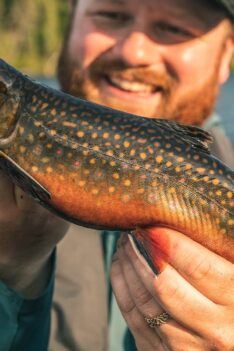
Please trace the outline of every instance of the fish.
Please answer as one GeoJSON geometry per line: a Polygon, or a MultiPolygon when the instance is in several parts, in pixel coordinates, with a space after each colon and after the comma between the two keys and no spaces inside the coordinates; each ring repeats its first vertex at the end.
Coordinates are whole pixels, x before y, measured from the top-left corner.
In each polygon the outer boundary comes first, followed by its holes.
{"type": "MultiPolygon", "coordinates": [[[[178,230],[209,249],[234,263],[234,171],[210,153],[209,144],[212,140],[210,134],[198,127],[186,125],[164,119],[145,118],[99,105],[73,96],[39,83],[20,72],[4,61],[0,59],[0,167],[23,189],[34,197],[40,204],[59,216],[71,222],[91,228],[127,231],[155,226],[169,227],[178,230]]],[[[137,241],[140,246],[144,245],[144,241],[137,241]]]]}

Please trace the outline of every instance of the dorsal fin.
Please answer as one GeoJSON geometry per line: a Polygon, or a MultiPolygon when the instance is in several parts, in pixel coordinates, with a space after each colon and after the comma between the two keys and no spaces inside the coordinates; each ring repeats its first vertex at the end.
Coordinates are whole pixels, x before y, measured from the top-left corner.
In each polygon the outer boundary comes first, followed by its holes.
{"type": "Polygon", "coordinates": [[[173,134],[178,138],[189,144],[194,148],[196,148],[205,153],[210,154],[209,146],[208,146],[213,140],[211,134],[204,130],[198,127],[189,125],[185,125],[177,122],[165,120],[166,119],[152,119],[152,122],[166,131],[170,130],[172,134],[173,134]]]}

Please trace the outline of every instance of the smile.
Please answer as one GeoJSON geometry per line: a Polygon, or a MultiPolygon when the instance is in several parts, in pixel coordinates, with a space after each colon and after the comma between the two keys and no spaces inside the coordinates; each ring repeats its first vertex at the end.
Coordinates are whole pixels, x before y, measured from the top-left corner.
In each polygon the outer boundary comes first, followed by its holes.
{"type": "Polygon", "coordinates": [[[145,83],[135,82],[131,81],[116,77],[108,77],[110,76],[106,77],[106,78],[109,84],[113,85],[115,87],[127,92],[133,93],[144,94],[150,94],[154,93],[159,90],[159,88],[157,89],[153,86],[145,83]]]}

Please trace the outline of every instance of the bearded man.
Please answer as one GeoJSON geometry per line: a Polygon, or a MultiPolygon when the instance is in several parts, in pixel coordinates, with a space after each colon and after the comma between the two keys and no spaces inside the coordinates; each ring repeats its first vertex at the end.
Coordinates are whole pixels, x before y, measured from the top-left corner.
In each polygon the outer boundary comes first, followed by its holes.
{"type": "MultiPolygon", "coordinates": [[[[218,119],[213,112],[220,86],[227,80],[234,46],[233,24],[234,18],[234,0],[163,0],[146,0],[142,2],[135,0],[74,0],[71,4],[71,14],[68,30],[59,62],[58,76],[62,89],[71,94],[114,108],[151,118],[163,117],[173,120],[208,128],[216,138],[212,150],[233,168],[233,148],[219,125],[218,119]]],[[[168,255],[168,266],[156,278],[127,236],[121,238],[111,268],[112,282],[116,300],[108,283],[112,256],[115,250],[118,234],[109,232],[99,233],[71,225],[57,252],[57,266],[50,349],[54,351],[65,350],[136,350],[142,351],[165,350],[231,350],[234,346],[234,269],[232,264],[178,232],[164,228],[152,228],[150,232],[169,240],[173,249],[168,255]],[[152,329],[148,324],[147,317],[161,322],[152,329]],[[131,331],[127,330],[126,323],[131,331]]],[[[8,178],[1,175],[0,189],[1,197],[1,220],[6,226],[0,226],[1,253],[0,266],[1,287],[0,292],[0,319],[5,321],[1,334],[4,338],[3,350],[45,350],[47,346],[48,330],[53,278],[53,249],[67,231],[67,224],[53,216],[26,197],[21,200],[22,191],[11,184],[8,178]]]]}

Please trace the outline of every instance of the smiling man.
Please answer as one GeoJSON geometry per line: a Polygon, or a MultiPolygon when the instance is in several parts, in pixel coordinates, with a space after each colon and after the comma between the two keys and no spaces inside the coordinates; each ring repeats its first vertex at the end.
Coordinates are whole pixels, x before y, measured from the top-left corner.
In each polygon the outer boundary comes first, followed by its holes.
{"type": "MultiPolygon", "coordinates": [[[[139,351],[167,350],[231,350],[234,345],[233,329],[234,321],[234,269],[232,264],[197,244],[183,234],[167,229],[153,228],[147,233],[159,239],[165,236],[173,249],[167,253],[167,266],[156,278],[127,239],[120,241],[112,266],[112,283],[120,309],[118,309],[109,282],[111,262],[119,233],[99,233],[71,225],[67,231],[68,224],[52,215],[34,203],[1,172],[0,182],[0,351],[46,351],[48,342],[50,309],[53,289],[53,268],[54,248],[68,230],[68,234],[58,247],[55,292],[53,306],[50,351],[89,350],[134,351],[137,347],[139,351]]],[[[212,147],[218,157],[233,167],[233,149],[213,113],[215,103],[220,86],[227,80],[234,46],[233,24],[234,20],[234,0],[124,0],[73,0],[71,4],[71,13],[69,26],[59,61],[58,74],[62,89],[71,94],[108,106],[151,118],[161,117],[209,128],[216,139],[212,147]]]]}
{"type": "MultiPolygon", "coordinates": [[[[63,90],[72,94],[104,105],[151,118],[164,117],[169,119],[200,126],[210,125],[210,130],[216,139],[212,150],[230,166],[234,167],[233,149],[220,127],[217,116],[212,115],[220,86],[228,79],[230,62],[233,51],[233,2],[206,1],[168,0],[161,1],[153,0],[138,1],[134,0],[123,1],[99,0],[79,0],[72,3],[72,13],[69,27],[59,61],[58,76],[63,90]]],[[[106,294],[101,263],[100,243],[92,244],[98,237],[86,231],[84,236],[81,231],[70,234],[60,246],[58,252],[58,277],[54,304],[51,348],[56,351],[62,343],[65,350],[67,337],[75,349],[103,349],[105,344],[106,323],[105,304],[106,294]],[[65,281],[70,281],[70,288],[75,292],[72,296],[64,290],[65,281]],[[71,248],[76,247],[76,258],[69,255],[71,248]],[[73,268],[85,263],[83,270],[78,270],[73,268]],[[88,292],[88,287],[93,286],[93,290],[88,292]],[[63,331],[58,325],[63,325],[63,331]]],[[[161,346],[156,332],[151,333],[143,317],[156,312],[160,314],[160,307],[152,303],[151,310],[140,308],[136,297],[140,291],[150,300],[157,299],[156,292],[145,288],[154,280],[150,274],[146,282],[142,282],[142,275],[137,285],[127,267],[130,259],[119,250],[120,260],[115,260],[112,268],[113,283],[119,304],[126,320],[142,350],[147,351],[150,342],[152,349],[167,349],[168,345],[161,346]]],[[[109,350],[134,350],[134,344],[119,313],[110,287],[109,290],[109,307],[110,311],[109,350]]],[[[116,234],[106,232],[102,234],[105,266],[108,275],[111,253],[115,250],[116,234]]],[[[178,345],[181,335],[177,336],[176,347],[169,338],[175,338],[176,333],[169,334],[165,335],[169,340],[171,349],[182,346],[186,349],[191,349],[191,345],[186,345],[185,340],[193,340],[183,335],[183,345],[178,345]]],[[[185,251],[190,256],[195,255],[194,243],[192,241],[185,251]]],[[[201,248],[201,262],[209,254],[201,248]]],[[[132,265],[140,263],[133,255],[132,265]]],[[[193,300],[188,306],[188,311],[192,311],[193,300]]],[[[215,339],[215,329],[209,334],[215,339]]],[[[179,232],[177,240],[179,245],[181,237],[179,232]]],[[[208,290],[212,288],[213,277],[208,290]]],[[[227,273],[227,283],[231,276],[227,273]]],[[[200,266],[195,259],[194,265],[200,266]]],[[[144,266],[141,271],[148,271],[144,266]]],[[[228,326],[226,333],[231,333],[228,326]]],[[[178,257],[183,254],[179,250],[178,257]]],[[[165,291],[170,288],[165,285],[165,291]]]]}

